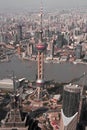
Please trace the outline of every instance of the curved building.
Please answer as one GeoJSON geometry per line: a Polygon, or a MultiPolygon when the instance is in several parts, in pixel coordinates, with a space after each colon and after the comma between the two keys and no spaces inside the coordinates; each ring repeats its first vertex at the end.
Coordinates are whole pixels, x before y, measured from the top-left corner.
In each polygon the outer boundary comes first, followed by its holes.
{"type": "Polygon", "coordinates": [[[69,85],[65,85],[64,87],[63,98],[63,109],[61,111],[61,116],[60,129],[63,130],[76,130],[77,125],[78,121],[79,113],[80,108],[79,110],[80,104],[80,99],[81,87],[77,86],[79,85],[74,85],[70,84],[69,85]]]}
{"type": "Polygon", "coordinates": [[[73,85],[69,84],[69,85],[64,86],[63,99],[63,112],[66,117],[71,117],[77,112],[78,112],[80,100],[80,94],[81,90],[80,87],[76,86],[78,85],[73,85]]]}

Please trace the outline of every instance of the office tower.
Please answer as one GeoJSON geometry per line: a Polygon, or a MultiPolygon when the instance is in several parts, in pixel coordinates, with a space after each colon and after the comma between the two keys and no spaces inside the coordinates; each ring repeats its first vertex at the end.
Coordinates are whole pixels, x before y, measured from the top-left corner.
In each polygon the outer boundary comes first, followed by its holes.
{"type": "Polygon", "coordinates": [[[27,46],[27,54],[30,56],[32,56],[33,52],[33,44],[32,43],[28,43],[27,46]]]}
{"type": "Polygon", "coordinates": [[[79,43],[76,48],[75,55],[76,55],[76,59],[80,59],[81,58],[82,48],[82,47],[79,43]]]}
{"type": "Polygon", "coordinates": [[[54,54],[54,48],[55,40],[52,40],[51,44],[50,42],[51,46],[50,57],[52,57],[53,60],[54,54]]]}
{"type": "Polygon", "coordinates": [[[73,85],[69,84],[69,85],[64,86],[63,99],[63,107],[61,111],[61,124],[60,126],[61,130],[76,130],[77,125],[78,121],[79,111],[80,102],[80,98],[81,88],[77,85],[73,85]]]}
{"type": "Polygon", "coordinates": [[[18,41],[22,40],[23,39],[22,34],[22,25],[18,25],[17,27],[17,31],[18,41]]]}

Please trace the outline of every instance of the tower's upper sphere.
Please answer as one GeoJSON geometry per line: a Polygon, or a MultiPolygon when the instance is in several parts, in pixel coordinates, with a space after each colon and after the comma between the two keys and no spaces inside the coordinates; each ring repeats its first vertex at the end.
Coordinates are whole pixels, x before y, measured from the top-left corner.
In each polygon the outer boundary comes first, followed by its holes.
{"type": "Polygon", "coordinates": [[[36,49],[39,51],[44,51],[46,49],[46,45],[40,42],[36,45],[36,49]]]}

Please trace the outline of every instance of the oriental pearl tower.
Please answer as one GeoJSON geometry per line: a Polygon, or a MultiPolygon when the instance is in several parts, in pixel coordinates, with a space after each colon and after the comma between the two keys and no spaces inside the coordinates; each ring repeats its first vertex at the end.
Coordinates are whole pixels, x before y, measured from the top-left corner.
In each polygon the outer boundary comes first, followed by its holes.
{"type": "Polygon", "coordinates": [[[42,7],[41,5],[40,19],[40,33],[39,31],[40,35],[40,38],[38,44],[37,43],[36,48],[38,52],[38,73],[37,77],[38,75],[36,83],[37,84],[38,94],[38,99],[40,99],[42,94],[41,95],[42,91],[42,90],[44,86],[45,81],[44,80],[44,51],[46,48],[46,44],[43,43],[43,35],[42,22],[42,17],[43,13],[41,12],[43,12],[42,7]]]}

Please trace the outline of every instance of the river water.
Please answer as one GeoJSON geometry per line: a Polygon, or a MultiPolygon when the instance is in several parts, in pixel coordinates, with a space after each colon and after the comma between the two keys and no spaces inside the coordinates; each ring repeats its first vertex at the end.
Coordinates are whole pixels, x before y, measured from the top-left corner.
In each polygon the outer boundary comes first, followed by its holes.
{"type": "MultiPolygon", "coordinates": [[[[87,65],[82,64],[78,64],[64,63],[60,64],[56,63],[45,63],[44,68],[44,76],[45,80],[55,80],[57,82],[64,82],[62,83],[68,82],[75,78],[79,77],[85,72],[87,72],[87,65]]],[[[33,61],[27,61],[19,59],[18,58],[18,57],[14,55],[11,59],[11,61],[9,62],[0,63],[0,78],[7,78],[12,76],[12,72],[14,72],[15,76],[18,78],[20,78],[25,77],[30,80],[35,80],[37,72],[37,62],[33,61]]],[[[80,82],[78,83],[83,84],[87,84],[86,82],[87,76],[86,76],[78,81],[80,82]]]]}

